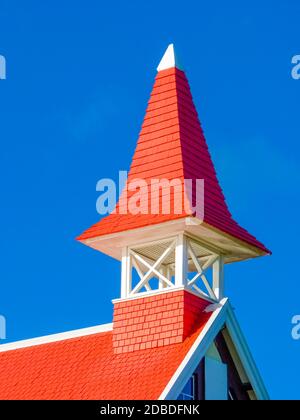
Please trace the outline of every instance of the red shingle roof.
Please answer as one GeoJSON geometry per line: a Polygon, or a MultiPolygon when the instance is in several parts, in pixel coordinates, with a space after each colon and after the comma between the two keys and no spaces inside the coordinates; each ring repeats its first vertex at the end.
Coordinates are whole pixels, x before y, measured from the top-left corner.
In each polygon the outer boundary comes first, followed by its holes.
{"type": "MultiPolygon", "coordinates": [[[[158,72],[151,95],[128,176],[128,183],[136,178],[143,178],[149,184],[152,178],[160,179],[165,178],[169,180],[179,178],[183,183],[185,179],[204,179],[204,195],[205,199],[204,220],[207,224],[260,249],[265,252],[269,252],[264,245],[234,221],[226,204],[224,195],[218,182],[214,167],[195,108],[187,79],[184,72],[174,67],[158,72]]],[[[108,215],[81,234],[78,238],[80,240],[152,225],[192,215],[184,211],[179,214],[140,214],[121,214],[117,213],[108,215]]],[[[172,209],[174,196],[170,198],[172,209]]]]}
{"type": "Polygon", "coordinates": [[[106,332],[14,350],[0,352],[0,399],[123,399],[157,399],[163,391],[211,315],[204,312],[195,331],[184,342],[160,347],[119,354],[113,353],[112,332],[106,332]]]}

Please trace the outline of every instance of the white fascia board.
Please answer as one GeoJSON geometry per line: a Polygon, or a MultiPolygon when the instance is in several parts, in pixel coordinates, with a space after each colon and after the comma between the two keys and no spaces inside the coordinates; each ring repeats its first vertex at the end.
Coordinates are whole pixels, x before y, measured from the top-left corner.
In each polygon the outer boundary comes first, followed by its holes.
{"type": "Polygon", "coordinates": [[[188,380],[192,375],[196,369],[200,361],[205,355],[217,335],[223,326],[225,324],[228,304],[228,298],[223,298],[218,307],[214,311],[201,332],[178,368],[165,388],[159,398],[159,400],[173,400],[177,398],[188,380]]]}
{"type": "Polygon", "coordinates": [[[262,400],[269,400],[269,396],[259,372],[250,351],[246,341],[237,320],[235,315],[230,304],[228,306],[226,325],[227,329],[235,347],[244,369],[253,388],[256,395],[257,399],[262,400]]]}
{"type": "MultiPolygon", "coordinates": [[[[177,287],[171,287],[164,289],[160,289],[142,292],[140,292],[137,294],[132,296],[128,296],[125,298],[117,298],[112,300],[113,305],[117,303],[124,302],[141,299],[147,297],[159,295],[168,293],[172,293],[180,291],[185,291],[204,300],[208,302],[212,305],[218,305],[220,304],[208,296],[201,295],[187,286],[179,286],[177,287]]],[[[209,307],[205,308],[208,309],[209,307]]],[[[210,310],[207,311],[210,312],[210,310]]]]}
{"type": "Polygon", "coordinates": [[[97,326],[74,330],[61,333],[53,334],[45,336],[8,343],[0,345],[0,352],[3,352],[25,348],[45,344],[56,342],[79,337],[112,331],[113,326],[112,322],[108,324],[104,324],[97,326]]]}

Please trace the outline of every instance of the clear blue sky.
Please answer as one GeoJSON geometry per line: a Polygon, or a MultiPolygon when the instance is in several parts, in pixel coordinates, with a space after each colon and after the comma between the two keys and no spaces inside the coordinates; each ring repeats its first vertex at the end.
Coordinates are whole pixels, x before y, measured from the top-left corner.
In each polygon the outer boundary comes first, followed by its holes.
{"type": "Polygon", "coordinates": [[[0,313],[7,317],[7,342],[109,322],[112,317],[111,299],[119,296],[120,280],[119,263],[76,242],[75,236],[99,219],[95,209],[97,180],[103,177],[116,178],[120,169],[128,169],[155,74],[155,69],[168,43],[174,42],[185,67],[197,108],[225,195],[234,217],[273,250],[273,256],[228,266],[225,272],[227,294],[230,298],[271,396],[275,398],[300,398],[300,342],[291,339],[291,317],[300,313],[299,254],[299,128],[300,82],[291,78],[291,57],[300,53],[299,34],[300,5],[299,1],[179,1],[54,1],[49,2],[1,0],[0,15],[0,53],[7,58],[7,81],[0,80],[0,164],[1,188],[0,313]]]}

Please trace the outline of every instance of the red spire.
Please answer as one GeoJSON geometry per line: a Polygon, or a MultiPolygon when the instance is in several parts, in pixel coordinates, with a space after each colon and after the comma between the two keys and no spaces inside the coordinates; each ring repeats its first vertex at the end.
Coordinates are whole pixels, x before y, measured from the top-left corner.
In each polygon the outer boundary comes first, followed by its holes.
{"type": "MultiPolygon", "coordinates": [[[[188,82],[184,72],[179,69],[172,44],[168,48],[158,67],[158,71],[152,91],[128,176],[128,183],[136,178],[142,178],[149,184],[151,179],[180,179],[183,183],[185,179],[204,179],[204,222],[208,225],[247,243],[265,252],[269,252],[266,248],[244,229],[234,221],[229,211],[222,191],[218,182],[216,174],[193,101],[188,82]]],[[[117,212],[104,218],[80,235],[78,239],[83,240],[90,238],[142,227],[193,215],[190,211],[183,211],[179,214],[136,214],[121,214],[117,212]]],[[[171,195],[171,209],[175,197],[171,195]]]]}

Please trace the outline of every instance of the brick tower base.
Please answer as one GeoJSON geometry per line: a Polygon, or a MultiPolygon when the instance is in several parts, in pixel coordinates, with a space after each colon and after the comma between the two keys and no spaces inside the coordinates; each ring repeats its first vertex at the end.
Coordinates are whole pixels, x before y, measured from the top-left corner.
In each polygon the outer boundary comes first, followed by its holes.
{"type": "MultiPolygon", "coordinates": [[[[159,292],[154,295],[118,300],[114,302],[113,337],[113,345],[115,354],[163,346],[181,342],[193,332],[199,318],[201,318],[201,322],[206,321],[206,317],[203,317],[203,311],[211,303],[206,300],[201,298],[186,290],[182,289],[173,291],[159,292]]],[[[209,314],[206,315],[208,320],[209,314]]]]}

